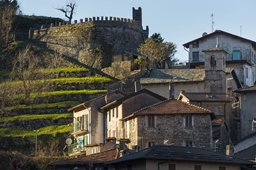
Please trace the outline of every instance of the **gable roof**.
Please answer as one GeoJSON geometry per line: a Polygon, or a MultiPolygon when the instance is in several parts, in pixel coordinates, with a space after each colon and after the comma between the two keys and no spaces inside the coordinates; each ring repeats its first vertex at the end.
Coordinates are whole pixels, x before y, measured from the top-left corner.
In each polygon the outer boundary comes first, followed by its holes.
{"type": "Polygon", "coordinates": [[[166,114],[170,115],[179,114],[210,114],[213,119],[215,117],[212,111],[209,110],[198,106],[180,101],[174,99],[170,99],[152,105],[141,109],[128,116],[122,119],[125,120],[136,116],[147,115],[161,115],[166,114]]]}
{"type": "Polygon", "coordinates": [[[201,37],[193,40],[182,45],[185,46],[183,47],[189,48],[189,45],[194,42],[200,41],[208,38],[213,35],[220,34],[221,34],[234,38],[239,39],[243,41],[245,41],[249,43],[251,43],[251,44],[255,49],[256,47],[256,42],[242,37],[235,35],[221,30],[217,30],[211,33],[201,37]]]}
{"type": "Polygon", "coordinates": [[[200,148],[186,147],[174,146],[160,145],[156,145],[140,151],[120,158],[109,162],[106,164],[112,164],[141,159],[159,159],[163,160],[163,159],[167,160],[188,161],[201,162],[222,163],[246,165],[251,165],[255,164],[255,163],[241,159],[234,157],[229,157],[223,154],[204,149],[200,148]]]}
{"type": "Polygon", "coordinates": [[[203,81],[205,76],[205,70],[203,69],[156,69],[151,71],[149,76],[145,78],[141,78],[140,81],[141,84],[158,83],[177,82],[188,82],[203,81]]]}
{"type": "Polygon", "coordinates": [[[188,100],[192,102],[195,101],[218,102],[231,102],[232,100],[232,98],[229,98],[227,94],[225,93],[213,93],[197,92],[189,92],[181,91],[179,96],[178,99],[182,96],[183,97],[187,98],[188,100]]]}
{"type": "Polygon", "coordinates": [[[88,165],[89,163],[98,164],[102,164],[108,161],[110,161],[116,159],[118,157],[118,153],[119,153],[117,149],[111,149],[113,150],[109,150],[102,152],[93,154],[86,156],[73,159],[70,159],[53,162],[54,163],[48,164],[51,166],[61,166],[84,165],[88,165]]]}
{"type": "Polygon", "coordinates": [[[115,93],[119,93],[125,95],[123,96],[127,95],[121,91],[117,90],[110,92],[106,94],[102,95],[92,99],[85,102],[72,107],[73,108],[69,108],[68,111],[71,111],[77,109],[81,107],[83,107],[91,103],[92,102],[102,98],[105,98],[105,96],[115,93]]]}
{"type": "Polygon", "coordinates": [[[160,100],[161,101],[166,100],[166,98],[153,92],[148,90],[144,88],[144,89],[138,91],[134,93],[132,93],[121,98],[105,105],[106,106],[103,106],[99,109],[101,110],[105,109],[114,105],[122,103],[122,102],[135,96],[137,96],[143,93],[145,93],[160,100]]]}

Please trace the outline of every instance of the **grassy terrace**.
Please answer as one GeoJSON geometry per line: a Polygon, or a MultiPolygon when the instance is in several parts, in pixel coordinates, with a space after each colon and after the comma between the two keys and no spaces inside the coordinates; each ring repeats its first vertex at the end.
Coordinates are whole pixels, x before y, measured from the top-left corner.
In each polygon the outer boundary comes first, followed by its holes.
{"type": "MultiPolygon", "coordinates": [[[[55,107],[62,108],[68,107],[72,106],[77,105],[80,103],[77,101],[63,101],[65,102],[49,103],[45,103],[34,105],[33,104],[33,108],[37,109],[48,108],[57,108],[55,107]]],[[[18,106],[7,107],[6,109],[10,111],[18,108],[19,109],[28,109],[32,108],[32,106],[30,105],[16,105],[18,106]]]]}
{"type": "Polygon", "coordinates": [[[30,115],[26,114],[18,116],[5,117],[1,117],[0,122],[0,123],[4,123],[18,121],[34,120],[45,119],[49,119],[53,121],[56,120],[63,118],[65,119],[66,118],[72,118],[72,113],[62,113],[58,114],[28,114],[30,115]]]}
{"type": "MultiPolygon", "coordinates": [[[[82,83],[86,83],[90,84],[95,83],[111,83],[114,81],[110,78],[101,76],[96,76],[92,77],[71,77],[63,78],[65,77],[53,79],[49,80],[53,83],[58,84],[67,84],[74,83],[78,84],[82,83]]],[[[0,87],[3,86],[13,87],[22,85],[22,81],[14,81],[16,82],[12,82],[2,83],[1,82],[0,87]]],[[[36,80],[35,83],[40,83],[44,80],[36,80]]]]}
{"type": "MultiPolygon", "coordinates": [[[[22,136],[34,136],[35,134],[33,130],[29,130],[14,128],[0,128],[0,135],[3,136],[19,137],[22,136]]],[[[50,135],[56,136],[57,133],[66,133],[70,132],[71,127],[67,125],[63,125],[59,126],[51,126],[43,127],[38,129],[39,131],[39,135],[45,134],[50,135]]]]}

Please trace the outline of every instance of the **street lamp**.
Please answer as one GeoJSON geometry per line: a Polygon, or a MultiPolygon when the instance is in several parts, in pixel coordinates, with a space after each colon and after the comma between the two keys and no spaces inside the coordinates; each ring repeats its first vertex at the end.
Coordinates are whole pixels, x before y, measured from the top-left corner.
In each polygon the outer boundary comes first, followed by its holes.
{"type": "Polygon", "coordinates": [[[40,130],[34,130],[35,134],[36,134],[35,147],[35,157],[37,154],[37,138],[39,131],[40,130]]]}

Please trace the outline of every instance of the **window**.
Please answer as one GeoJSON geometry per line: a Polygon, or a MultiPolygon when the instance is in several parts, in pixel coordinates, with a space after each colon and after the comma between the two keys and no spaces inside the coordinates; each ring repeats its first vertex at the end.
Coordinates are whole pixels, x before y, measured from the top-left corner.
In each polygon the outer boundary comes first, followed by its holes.
{"type": "Polygon", "coordinates": [[[155,127],[155,121],[154,116],[148,116],[148,127],[155,127]]]}
{"type": "Polygon", "coordinates": [[[219,170],[226,170],[226,167],[219,167],[219,170]]]}
{"type": "Polygon", "coordinates": [[[154,146],[154,142],[148,142],[148,147],[154,146]]]}
{"type": "Polygon", "coordinates": [[[192,47],[194,48],[198,48],[199,46],[198,42],[193,42],[192,47]]]}
{"type": "Polygon", "coordinates": [[[247,67],[245,71],[246,77],[247,79],[248,77],[248,69],[247,67]]]}
{"type": "Polygon", "coordinates": [[[112,117],[114,117],[114,109],[111,109],[112,113],[112,117]]]}
{"type": "Polygon", "coordinates": [[[216,57],[215,56],[211,56],[210,60],[211,68],[214,69],[216,68],[216,57]]]}
{"type": "Polygon", "coordinates": [[[118,118],[118,107],[116,107],[116,118],[118,118]]]}
{"type": "Polygon", "coordinates": [[[241,60],[241,54],[240,50],[233,50],[232,57],[233,60],[241,60]]]}
{"type": "Polygon", "coordinates": [[[192,55],[192,61],[199,61],[199,52],[193,52],[192,55]]]}
{"type": "Polygon", "coordinates": [[[252,130],[253,132],[256,128],[256,118],[252,119],[252,130]]]}
{"type": "Polygon", "coordinates": [[[194,170],[201,170],[201,168],[202,170],[201,165],[194,165],[194,170]]]}
{"type": "Polygon", "coordinates": [[[174,164],[169,164],[169,169],[167,170],[176,170],[176,165],[174,164]]]}
{"type": "Polygon", "coordinates": [[[192,116],[191,115],[187,115],[186,117],[185,115],[185,127],[187,128],[191,128],[192,126],[192,116]]]}
{"type": "Polygon", "coordinates": [[[202,102],[200,100],[199,102],[198,100],[197,105],[201,107],[202,106],[202,102]]]}
{"type": "Polygon", "coordinates": [[[192,147],[193,145],[192,141],[188,140],[187,142],[186,140],[186,147],[192,147]]]}
{"type": "Polygon", "coordinates": [[[112,110],[108,111],[109,117],[109,123],[111,120],[111,111],[112,110]]]}
{"type": "Polygon", "coordinates": [[[244,93],[243,98],[244,96],[244,101],[246,101],[246,93],[244,93]]]}

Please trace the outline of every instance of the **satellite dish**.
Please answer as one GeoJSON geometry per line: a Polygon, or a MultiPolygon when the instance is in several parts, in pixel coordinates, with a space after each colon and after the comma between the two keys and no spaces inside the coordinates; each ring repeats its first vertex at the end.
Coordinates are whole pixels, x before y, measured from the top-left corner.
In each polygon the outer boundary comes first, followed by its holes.
{"type": "Polygon", "coordinates": [[[66,141],[67,146],[68,145],[72,144],[72,139],[71,138],[67,138],[66,141]]]}

